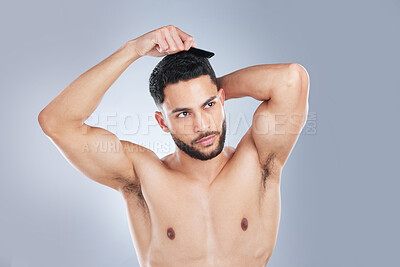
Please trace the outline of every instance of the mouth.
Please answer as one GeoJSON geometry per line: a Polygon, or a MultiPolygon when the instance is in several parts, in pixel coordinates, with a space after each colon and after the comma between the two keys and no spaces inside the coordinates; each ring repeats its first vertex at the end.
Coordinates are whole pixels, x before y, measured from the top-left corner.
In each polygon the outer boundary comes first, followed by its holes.
{"type": "Polygon", "coordinates": [[[207,145],[211,144],[214,140],[216,136],[214,135],[213,135],[203,138],[196,142],[196,144],[207,145]]]}

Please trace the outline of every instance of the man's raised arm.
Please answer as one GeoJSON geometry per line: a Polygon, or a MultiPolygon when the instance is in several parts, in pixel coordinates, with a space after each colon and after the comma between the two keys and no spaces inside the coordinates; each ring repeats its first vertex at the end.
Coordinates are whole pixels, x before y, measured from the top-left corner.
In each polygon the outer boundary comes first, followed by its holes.
{"type": "Polygon", "coordinates": [[[272,160],[277,161],[280,166],[284,165],[306,121],[308,110],[309,77],[307,72],[304,67],[296,63],[283,63],[279,64],[266,64],[247,67],[218,78],[218,87],[224,89],[225,95],[225,100],[229,99],[249,96],[261,101],[263,101],[255,111],[250,131],[254,141],[259,157],[260,162],[263,166],[272,160]]]}
{"type": "Polygon", "coordinates": [[[89,126],[84,123],[98,106],[104,94],[129,65],[142,56],[148,55],[158,57],[189,49],[193,43],[193,37],[170,25],[149,32],[135,39],[129,41],[107,58],[81,75],[67,87],[41,111],[38,117],[38,121],[44,132],[55,144],[69,161],[73,165],[88,177],[100,183],[120,191],[120,186],[127,182],[133,182],[137,181],[134,167],[138,152],[149,154],[154,153],[145,148],[127,141],[121,141],[112,133],[102,128],[89,126]],[[106,152],[96,149],[103,144],[107,147],[106,152]]]}

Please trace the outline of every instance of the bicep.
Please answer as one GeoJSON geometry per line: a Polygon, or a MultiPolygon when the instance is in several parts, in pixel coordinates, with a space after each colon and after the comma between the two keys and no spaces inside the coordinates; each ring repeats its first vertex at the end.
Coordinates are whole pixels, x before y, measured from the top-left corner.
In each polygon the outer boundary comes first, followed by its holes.
{"type": "Polygon", "coordinates": [[[127,141],[120,141],[116,135],[102,128],[89,126],[84,123],[80,128],[67,129],[62,133],[55,134],[50,137],[53,142],[68,161],[72,165],[90,179],[119,191],[120,186],[126,181],[134,181],[136,177],[132,160],[129,157],[129,150],[130,146],[127,141]]]}
{"type": "Polygon", "coordinates": [[[294,71],[292,76],[285,87],[276,89],[268,101],[263,101],[256,110],[253,116],[252,127],[252,134],[259,156],[261,164],[270,159],[272,154],[279,162],[283,167],[306,121],[308,110],[308,93],[309,81],[308,74],[300,69],[298,71],[294,71]]]}

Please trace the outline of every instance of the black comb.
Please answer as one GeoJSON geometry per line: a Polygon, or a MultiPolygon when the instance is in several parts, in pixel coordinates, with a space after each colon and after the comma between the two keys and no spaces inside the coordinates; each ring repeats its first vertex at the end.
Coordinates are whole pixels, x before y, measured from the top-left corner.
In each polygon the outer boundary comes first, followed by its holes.
{"type": "Polygon", "coordinates": [[[215,55],[213,52],[208,51],[201,49],[193,47],[192,47],[186,52],[189,52],[195,55],[202,57],[210,58],[215,55]]]}

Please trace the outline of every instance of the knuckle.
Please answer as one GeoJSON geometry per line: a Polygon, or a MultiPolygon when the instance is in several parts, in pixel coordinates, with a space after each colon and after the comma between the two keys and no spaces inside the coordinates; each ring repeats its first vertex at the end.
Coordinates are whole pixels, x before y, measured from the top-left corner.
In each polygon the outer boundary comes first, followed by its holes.
{"type": "Polygon", "coordinates": [[[170,30],[172,33],[177,35],[178,33],[179,32],[175,29],[177,28],[171,28],[170,30]]]}
{"type": "Polygon", "coordinates": [[[161,30],[157,31],[155,33],[156,39],[157,37],[159,41],[160,40],[162,39],[162,35],[161,30]]]}

